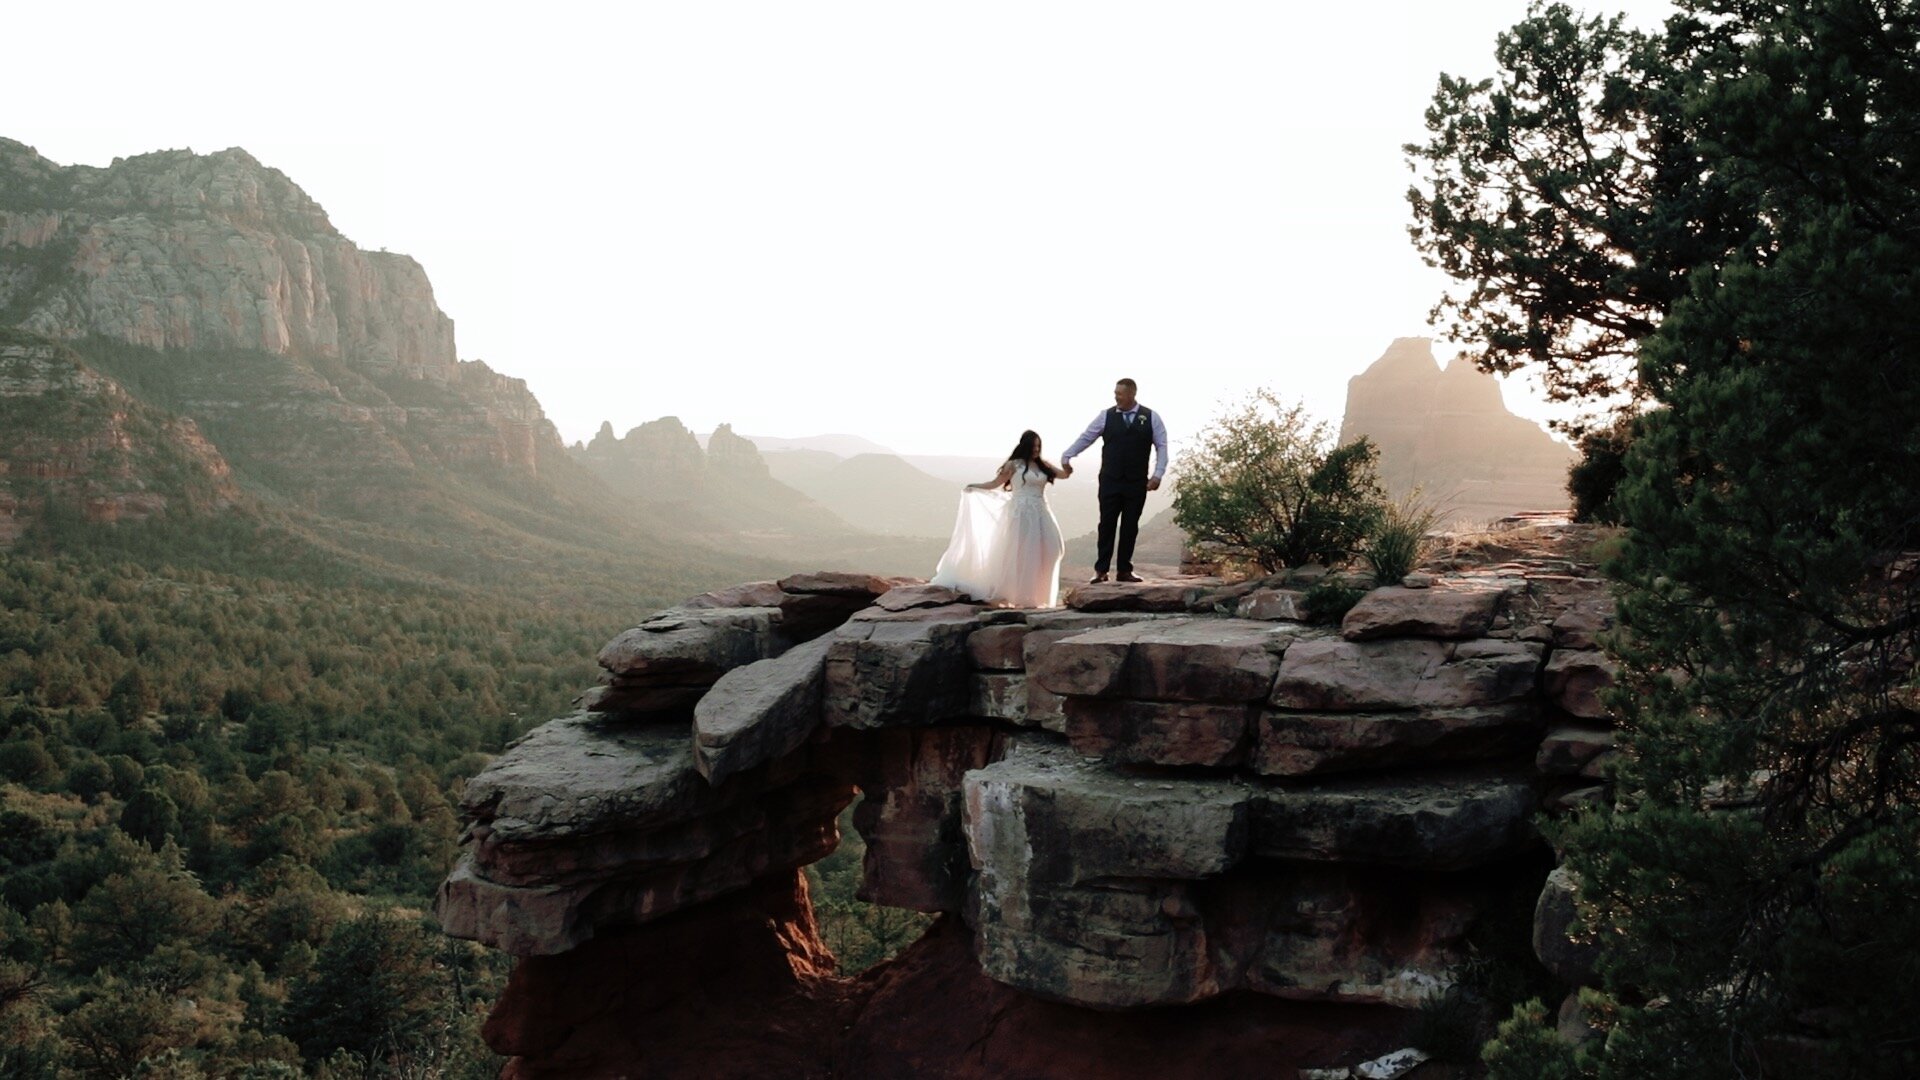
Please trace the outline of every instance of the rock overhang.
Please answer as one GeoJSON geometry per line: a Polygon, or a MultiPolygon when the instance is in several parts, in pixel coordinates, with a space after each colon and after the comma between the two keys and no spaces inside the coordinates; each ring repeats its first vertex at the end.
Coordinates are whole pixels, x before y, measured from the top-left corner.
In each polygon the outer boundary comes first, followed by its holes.
{"type": "Polygon", "coordinates": [[[861,575],[807,575],[707,594],[623,634],[602,653],[612,699],[535,731],[472,781],[465,804],[476,846],[443,893],[443,919],[455,933],[476,925],[477,897],[496,903],[494,944],[527,955],[577,947],[598,929],[649,921],[816,858],[832,847],[833,818],[857,788],[867,797],[854,822],[868,837],[866,900],[965,916],[988,976],[1041,997],[1105,1009],[1194,1002],[1239,988],[1295,999],[1406,1004],[1445,981],[1487,896],[1460,887],[1458,874],[1541,850],[1530,819],[1584,778],[1542,736],[1584,723],[1610,670],[1583,657],[1553,662],[1607,621],[1584,584],[1542,598],[1522,573],[1506,568],[1392,591],[1337,628],[1283,618],[1272,586],[1211,583],[1144,590],[1134,611],[1111,588],[1068,610],[1019,612],[984,608],[944,589],[861,575]],[[1389,909],[1412,936],[1353,951],[1389,909]],[[1425,900],[1395,899],[1383,873],[1425,900]],[[542,912],[562,923],[544,937],[536,928],[542,912]],[[545,881],[538,861],[542,844],[554,855],[545,881]],[[811,599],[836,600],[836,623],[811,599]]]}

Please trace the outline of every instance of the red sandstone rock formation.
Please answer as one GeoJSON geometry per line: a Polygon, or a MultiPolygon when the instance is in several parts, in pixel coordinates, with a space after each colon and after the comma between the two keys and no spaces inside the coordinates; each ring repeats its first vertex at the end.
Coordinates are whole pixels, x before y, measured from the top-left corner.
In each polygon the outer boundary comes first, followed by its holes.
{"type": "Polygon", "coordinates": [[[1342,444],[1364,434],[1380,448],[1380,476],[1391,493],[1399,497],[1419,486],[1425,499],[1443,509],[1443,523],[1460,520],[1481,523],[1524,510],[1550,509],[1567,506],[1566,473],[1575,453],[1535,424],[1506,410],[1498,382],[1459,358],[1440,368],[1427,338],[1399,338],[1368,369],[1350,380],[1346,408],[1338,438],[1342,444]]]}
{"type": "Polygon", "coordinates": [[[169,416],[141,404],[118,384],[85,367],[64,347],[28,339],[23,343],[0,343],[0,548],[13,542],[29,521],[45,513],[52,502],[77,511],[86,522],[100,524],[144,519],[171,512],[208,512],[231,504],[241,498],[228,464],[190,420],[169,416]]]}
{"type": "MultiPolygon", "coordinates": [[[[1592,691],[1608,677],[1590,649],[1607,616],[1590,581],[1523,560],[1374,593],[1337,628],[1303,624],[1276,599],[1292,582],[1184,581],[1136,593],[1132,610],[990,611],[944,591],[852,575],[808,575],[711,593],[621,635],[601,654],[614,682],[592,711],[539,728],[471,782],[464,801],[472,847],[440,895],[442,925],[522,958],[486,1029],[514,1076],[1275,1076],[1293,1067],[1350,1064],[1399,1047],[1413,1006],[1451,981],[1473,926],[1541,890],[1546,853],[1530,827],[1534,813],[1600,795],[1592,691]],[[857,979],[838,977],[815,932],[797,869],[832,847],[835,814],[857,788],[865,796],[853,819],[868,841],[863,900],[945,915],[919,944],[857,979]]],[[[1567,971],[1566,882],[1542,908],[1539,951],[1553,971],[1567,971]]],[[[1126,597],[1096,588],[1068,600],[1084,607],[1127,608],[1126,597]]]]}
{"type": "MultiPolygon", "coordinates": [[[[324,210],[288,177],[237,148],[211,154],[165,151],[119,159],[106,168],[56,165],[19,142],[0,138],[0,174],[11,198],[0,214],[0,304],[17,328],[55,340],[104,339],[166,352],[243,353],[283,358],[277,367],[185,381],[186,412],[204,421],[264,410],[339,426],[346,434],[324,451],[331,459],[348,450],[355,465],[409,465],[419,460],[532,474],[565,452],[557,434],[523,381],[456,357],[453,321],[439,309],[423,267],[406,255],[361,250],[333,227],[324,210]]],[[[288,464],[310,465],[313,447],[285,449],[288,464]]]]}

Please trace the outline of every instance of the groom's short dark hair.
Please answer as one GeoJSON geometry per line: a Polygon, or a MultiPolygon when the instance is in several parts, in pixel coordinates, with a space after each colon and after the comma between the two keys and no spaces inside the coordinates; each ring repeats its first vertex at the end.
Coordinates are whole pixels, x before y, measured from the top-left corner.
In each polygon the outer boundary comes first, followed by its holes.
{"type": "Polygon", "coordinates": [[[1126,386],[1130,390],[1137,391],[1137,383],[1132,378],[1122,378],[1117,381],[1116,385],[1126,386]]]}

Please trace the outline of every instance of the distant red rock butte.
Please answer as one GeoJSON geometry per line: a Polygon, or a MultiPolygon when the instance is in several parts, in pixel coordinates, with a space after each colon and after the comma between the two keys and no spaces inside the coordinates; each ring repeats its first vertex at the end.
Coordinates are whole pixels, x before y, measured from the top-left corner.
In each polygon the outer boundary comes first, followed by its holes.
{"type": "Polygon", "coordinates": [[[1418,486],[1426,500],[1441,509],[1442,524],[1465,521],[1481,523],[1523,511],[1567,506],[1566,472],[1577,455],[1535,423],[1510,412],[1503,403],[1499,382],[1459,357],[1442,368],[1432,353],[1431,338],[1396,338],[1380,358],[1349,382],[1346,408],[1339,435],[1341,444],[1366,435],[1380,448],[1380,473],[1390,493],[1398,498],[1418,486]]]}

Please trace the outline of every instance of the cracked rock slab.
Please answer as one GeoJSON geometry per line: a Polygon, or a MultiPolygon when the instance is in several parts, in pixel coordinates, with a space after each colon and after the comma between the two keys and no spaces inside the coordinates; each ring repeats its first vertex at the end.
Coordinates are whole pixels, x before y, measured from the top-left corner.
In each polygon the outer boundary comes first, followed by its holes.
{"type": "Polygon", "coordinates": [[[510,886],[491,881],[479,871],[470,852],[442,884],[433,906],[444,930],[451,936],[480,942],[518,956],[553,955],[579,947],[604,927],[635,925],[744,888],[768,874],[797,868],[822,858],[838,845],[838,831],[832,813],[821,819],[770,820],[766,828],[742,835],[697,861],[660,866],[616,878],[549,886],[510,886]]]}
{"type": "Polygon", "coordinates": [[[1030,628],[1022,622],[982,627],[967,639],[968,656],[976,668],[987,671],[1020,671],[1024,669],[1024,641],[1030,628]]]}
{"type": "Polygon", "coordinates": [[[1198,879],[1222,873],[1238,863],[1247,851],[1250,795],[1244,786],[1222,779],[1131,777],[1068,756],[1036,761],[1013,757],[965,775],[969,855],[984,876],[1010,881],[1009,875],[1065,882],[1082,882],[1110,877],[1198,879]]]}
{"type": "Polygon", "coordinates": [[[635,727],[616,724],[584,712],[544,724],[525,735],[467,783],[461,804],[465,817],[484,824],[504,840],[530,840],[606,831],[657,828],[709,814],[741,796],[739,785],[717,791],[696,769],[692,743],[683,727],[635,727]]]}
{"type": "Polygon", "coordinates": [[[1454,870],[1481,865],[1510,855],[1536,841],[1530,821],[1539,800],[1531,780],[1521,775],[1481,769],[1382,775],[1257,788],[1252,805],[1252,851],[1265,858],[1454,870]]]}
{"type": "Polygon", "coordinates": [[[1065,700],[1065,732],[1074,747],[1081,755],[1113,762],[1177,766],[1232,767],[1243,763],[1247,757],[1260,707],[1257,703],[1231,703],[1227,704],[1070,698],[1065,700]]]}
{"type": "Polygon", "coordinates": [[[976,955],[988,977],[1038,996],[1100,1009],[1200,1001],[1226,989],[1230,970],[1222,965],[1199,905],[1196,879],[1220,875],[1241,861],[1246,845],[1246,795],[1230,781],[1140,780],[1082,762],[1065,747],[1028,736],[1015,741],[1002,761],[965,774],[967,850],[976,872],[968,912],[976,931],[976,955]]]}
{"type": "Polygon", "coordinates": [[[1498,589],[1483,587],[1434,587],[1412,588],[1398,586],[1373,589],[1364,595],[1343,618],[1340,631],[1347,640],[1366,640],[1389,637],[1421,637],[1459,639],[1478,637],[1489,630],[1504,594],[1498,589]]]}
{"type": "Polygon", "coordinates": [[[695,706],[693,731],[696,767],[714,784],[798,750],[820,723],[826,658],[831,641],[823,637],[794,648],[783,655],[736,668],[722,676],[695,706]]]}
{"type": "Polygon", "coordinates": [[[1028,675],[1053,693],[1071,697],[1122,698],[1164,701],[1225,702],[1262,700],[1271,693],[1284,651],[1300,636],[1297,630],[1259,621],[1224,618],[1193,618],[1148,622],[1094,630],[1057,641],[1031,662],[1028,675]]]}
{"type": "Polygon", "coordinates": [[[1522,753],[1538,739],[1539,711],[1532,703],[1520,702],[1494,706],[1426,709],[1395,712],[1265,712],[1260,717],[1253,761],[1255,771],[1272,776],[1289,776],[1467,760],[1499,759],[1522,753]]]}
{"type": "Polygon", "coordinates": [[[712,608],[704,609],[669,609],[616,636],[598,654],[598,663],[617,679],[672,678],[676,681],[689,681],[688,676],[708,677],[708,683],[726,671],[783,651],[786,643],[777,635],[778,610],[771,608],[712,608]]]}
{"type": "Polygon", "coordinates": [[[1610,715],[1601,698],[1602,693],[1614,685],[1618,667],[1600,651],[1558,649],[1547,661],[1544,671],[1546,690],[1551,699],[1572,717],[1591,720],[1603,720],[1610,715]]]}
{"type": "Polygon", "coordinates": [[[1488,640],[1453,643],[1425,639],[1407,638],[1359,642],[1334,639],[1307,639],[1287,647],[1271,699],[1279,708],[1326,711],[1356,711],[1386,709],[1448,709],[1497,705],[1534,696],[1544,648],[1538,643],[1488,640]]]}
{"type": "Polygon", "coordinates": [[[835,632],[826,655],[824,715],[829,726],[862,729],[929,724],[966,717],[971,705],[973,672],[965,644],[976,625],[973,609],[935,609],[901,612],[914,618],[897,621],[863,620],[852,622],[835,632]]]}

